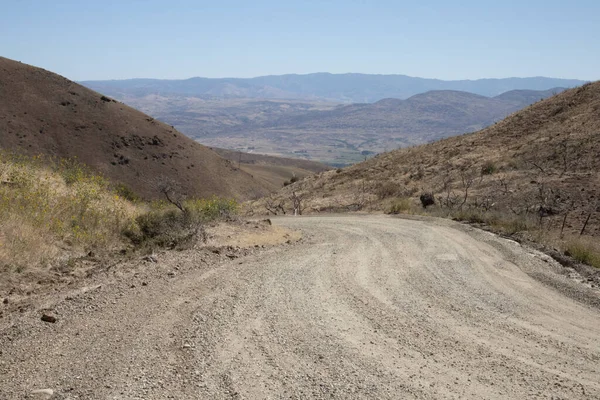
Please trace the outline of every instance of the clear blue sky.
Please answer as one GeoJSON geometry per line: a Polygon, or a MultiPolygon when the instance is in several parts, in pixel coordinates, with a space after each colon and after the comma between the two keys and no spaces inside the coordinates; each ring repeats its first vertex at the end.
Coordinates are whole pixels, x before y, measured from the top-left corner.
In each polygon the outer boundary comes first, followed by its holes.
{"type": "Polygon", "coordinates": [[[506,0],[502,1],[474,0],[369,1],[343,0],[267,1],[117,0],[2,0],[0,6],[0,55],[45,68],[75,80],[145,77],[159,78],[218,77],[249,77],[272,74],[321,72],[343,73],[348,72],[398,74],[445,79],[474,79],[486,77],[543,76],[600,80],[600,0],[506,0]]]}

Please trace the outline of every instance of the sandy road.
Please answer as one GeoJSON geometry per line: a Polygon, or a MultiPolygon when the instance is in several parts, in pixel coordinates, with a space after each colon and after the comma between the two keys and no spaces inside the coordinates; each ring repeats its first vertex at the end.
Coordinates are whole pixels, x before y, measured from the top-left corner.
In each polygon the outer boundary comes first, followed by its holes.
{"type": "MultiPolygon", "coordinates": [[[[528,399],[600,399],[600,294],[597,289],[585,288],[557,273],[559,267],[543,257],[508,241],[446,221],[417,221],[378,216],[276,218],[275,223],[305,232],[303,243],[276,248],[217,266],[200,267],[170,278],[149,280],[148,285],[131,288],[128,281],[89,291],[53,306],[61,318],[57,324],[45,324],[27,316],[0,332],[0,399],[33,398],[32,389],[52,388],[56,399],[331,399],[528,399]]],[[[161,263],[196,263],[192,255],[174,255],[161,263]]]]}

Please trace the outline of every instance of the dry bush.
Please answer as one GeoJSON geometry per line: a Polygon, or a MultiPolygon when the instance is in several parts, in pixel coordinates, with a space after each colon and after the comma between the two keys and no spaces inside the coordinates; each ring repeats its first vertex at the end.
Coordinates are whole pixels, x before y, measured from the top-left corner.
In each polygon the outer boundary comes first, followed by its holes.
{"type": "Polygon", "coordinates": [[[564,248],[565,252],[579,262],[593,266],[593,267],[600,268],[600,245],[597,241],[590,238],[580,237],[574,237],[566,241],[564,248]]]}
{"type": "Polygon", "coordinates": [[[150,210],[137,216],[135,223],[123,231],[124,236],[128,238],[139,248],[150,251],[157,247],[176,248],[185,248],[194,244],[198,239],[203,242],[207,240],[205,225],[213,221],[230,219],[238,213],[239,205],[235,200],[225,199],[214,197],[210,199],[191,199],[178,201],[176,205],[171,201],[176,194],[171,194],[168,201],[161,201],[153,202],[150,206],[150,210]]]}
{"type": "Polygon", "coordinates": [[[390,181],[381,181],[383,182],[378,182],[374,184],[374,190],[375,194],[379,200],[381,200],[392,197],[397,196],[399,192],[399,186],[397,183],[390,181]]]}
{"type": "Polygon", "coordinates": [[[399,198],[393,201],[388,211],[389,214],[405,214],[413,212],[413,203],[411,199],[405,197],[403,198],[399,198]]]}
{"type": "Polygon", "coordinates": [[[28,267],[48,263],[65,249],[76,254],[93,250],[112,248],[121,242],[121,231],[132,223],[139,210],[133,204],[111,191],[107,181],[89,171],[74,160],[50,160],[37,157],[29,158],[0,153],[0,238],[0,264],[8,268],[22,269],[28,267]]]}

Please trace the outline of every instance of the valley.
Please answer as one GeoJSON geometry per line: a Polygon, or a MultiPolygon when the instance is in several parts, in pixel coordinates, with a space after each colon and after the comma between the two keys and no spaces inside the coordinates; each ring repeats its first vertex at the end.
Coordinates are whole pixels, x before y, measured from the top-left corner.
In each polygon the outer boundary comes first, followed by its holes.
{"type": "Polygon", "coordinates": [[[390,98],[382,99],[374,103],[354,104],[344,104],[321,101],[233,98],[206,98],[165,94],[150,94],[138,96],[134,93],[114,91],[118,99],[174,127],[204,145],[241,151],[318,161],[334,166],[343,166],[362,161],[378,153],[421,144],[482,129],[533,103],[561,92],[565,88],[553,88],[546,90],[513,90],[494,97],[488,97],[460,91],[432,91],[415,95],[405,100],[390,98]]]}

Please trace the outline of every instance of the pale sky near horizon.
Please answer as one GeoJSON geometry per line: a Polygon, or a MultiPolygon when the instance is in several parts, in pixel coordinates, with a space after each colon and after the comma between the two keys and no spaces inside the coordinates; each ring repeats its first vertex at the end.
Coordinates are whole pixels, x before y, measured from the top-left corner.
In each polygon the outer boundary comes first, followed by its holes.
{"type": "Polygon", "coordinates": [[[86,0],[0,0],[0,55],[44,68],[76,80],[139,78],[181,79],[195,76],[212,77],[240,77],[319,72],[343,73],[348,72],[394,74],[444,79],[465,79],[543,76],[592,80],[600,80],[600,1],[583,0],[457,1],[435,0],[407,1],[400,0],[362,1],[349,0],[261,1],[125,0],[90,1],[86,0]]]}

